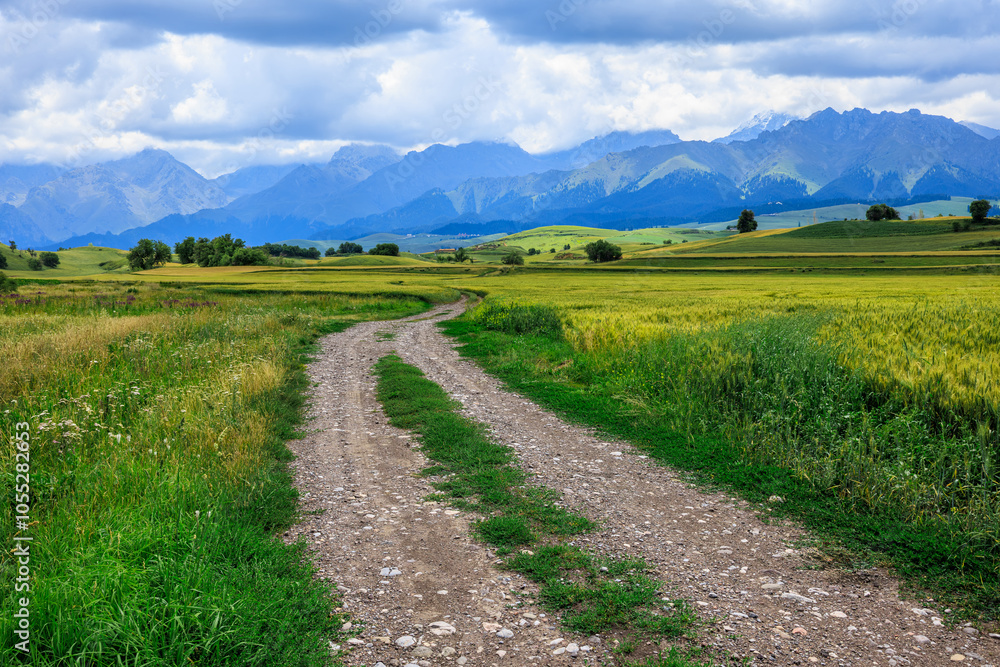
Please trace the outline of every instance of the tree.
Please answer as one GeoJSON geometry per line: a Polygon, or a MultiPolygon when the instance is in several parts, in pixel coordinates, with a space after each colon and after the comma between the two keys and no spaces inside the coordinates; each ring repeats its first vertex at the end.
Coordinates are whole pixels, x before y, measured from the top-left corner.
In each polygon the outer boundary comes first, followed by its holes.
{"type": "Polygon", "coordinates": [[[584,249],[589,259],[594,262],[605,262],[619,260],[622,256],[622,252],[620,247],[603,239],[599,239],[586,245],[584,249]]]}
{"type": "Polygon", "coordinates": [[[391,243],[379,243],[373,249],[369,250],[369,255],[392,256],[399,256],[399,248],[397,244],[391,243]]]}
{"type": "Polygon", "coordinates": [[[13,240],[9,240],[8,244],[11,250],[17,250],[17,245],[15,241],[13,240]]]}
{"type": "Polygon", "coordinates": [[[870,221],[891,220],[900,220],[900,213],[894,208],[885,204],[877,204],[870,206],[866,213],[866,219],[870,221]]]}
{"type": "Polygon", "coordinates": [[[736,227],[738,233],[746,233],[754,231],[757,229],[758,225],[753,211],[745,208],[740,215],[736,227]]]}
{"type": "Polygon", "coordinates": [[[359,244],[351,242],[344,242],[340,244],[336,254],[360,254],[364,252],[363,247],[359,244]]]}
{"type": "Polygon", "coordinates": [[[40,271],[44,269],[42,262],[38,259],[33,257],[28,260],[28,269],[35,271],[40,271]]]}
{"type": "Polygon", "coordinates": [[[4,273],[0,272],[0,294],[5,293],[11,293],[16,292],[18,288],[18,284],[16,280],[7,277],[4,273]]]}
{"type": "Polygon", "coordinates": [[[992,206],[991,202],[988,200],[982,199],[980,200],[976,200],[970,203],[968,209],[972,217],[972,221],[975,223],[983,223],[987,217],[992,206]]]}
{"type": "Polygon", "coordinates": [[[511,266],[518,266],[524,264],[524,258],[514,250],[511,250],[501,258],[501,262],[506,265],[511,266]]]}
{"type": "Polygon", "coordinates": [[[458,248],[454,254],[454,260],[459,263],[463,263],[467,260],[472,261],[472,259],[465,248],[458,248]]]}
{"type": "Polygon", "coordinates": [[[138,243],[129,252],[127,257],[129,265],[132,270],[148,270],[154,268],[155,266],[167,263],[170,259],[171,253],[170,247],[165,243],[161,241],[155,241],[148,239],[140,239],[138,243]]]}
{"type": "Polygon", "coordinates": [[[537,250],[534,248],[530,248],[528,251],[528,255],[531,256],[535,256],[533,255],[537,254],[537,250]]]}
{"type": "Polygon", "coordinates": [[[194,236],[189,236],[182,241],[175,244],[174,250],[178,255],[181,264],[189,264],[195,262],[195,250],[196,242],[194,236]]]}
{"type": "Polygon", "coordinates": [[[566,244],[564,244],[563,249],[565,251],[567,251],[571,249],[571,245],[568,243],[566,244]]]}
{"type": "Polygon", "coordinates": [[[0,270],[9,268],[8,267],[8,261],[5,255],[1,252],[0,253],[0,270]]]}
{"type": "Polygon", "coordinates": [[[40,252],[39,258],[44,265],[49,268],[54,268],[58,266],[60,262],[60,259],[57,253],[48,251],[40,252]]]}

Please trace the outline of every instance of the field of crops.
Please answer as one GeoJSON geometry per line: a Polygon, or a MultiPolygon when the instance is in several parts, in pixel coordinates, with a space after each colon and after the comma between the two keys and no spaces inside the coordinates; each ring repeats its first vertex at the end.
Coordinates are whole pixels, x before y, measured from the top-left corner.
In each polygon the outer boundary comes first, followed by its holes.
{"type": "MultiPolygon", "coordinates": [[[[4,504],[0,521],[5,538],[0,570],[13,583],[19,564],[13,553],[13,535],[30,536],[32,665],[88,664],[326,665],[341,623],[329,587],[315,578],[301,546],[286,546],[272,536],[294,521],[298,505],[284,464],[290,455],[284,445],[298,423],[304,346],[321,334],[359,320],[393,318],[421,312],[427,305],[419,300],[316,294],[231,295],[135,282],[22,286],[17,294],[0,297],[0,430],[6,438],[27,434],[28,456],[16,461],[10,449],[0,462],[4,504]],[[31,486],[28,525],[17,525],[15,487],[31,486]]],[[[18,595],[11,585],[0,598],[0,635],[13,638],[18,595]]]]}
{"type": "Polygon", "coordinates": [[[647,415],[674,431],[701,437],[722,437],[737,444],[742,458],[779,465],[859,512],[893,515],[913,525],[942,530],[971,547],[962,558],[977,559],[987,571],[1000,575],[1000,440],[997,435],[1000,418],[1000,296],[994,276],[754,276],[590,274],[572,277],[541,274],[504,286],[502,279],[483,279],[476,284],[493,294],[473,317],[485,328],[503,331],[551,330],[553,317],[562,322],[561,343],[534,348],[521,342],[491,352],[495,363],[541,382],[568,383],[602,395],[630,414],[647,415]]]}

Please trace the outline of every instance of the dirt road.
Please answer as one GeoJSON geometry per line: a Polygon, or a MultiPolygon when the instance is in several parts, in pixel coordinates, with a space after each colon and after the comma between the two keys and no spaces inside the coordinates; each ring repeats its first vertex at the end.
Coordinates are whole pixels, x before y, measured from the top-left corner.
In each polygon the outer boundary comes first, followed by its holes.
{"type": "Polygon", "coordinates": [[[434,490],[415,474],[428,464],[409,434],[388,425],[376,398],[371,366],[391,351],[418,367],[464,405],[465,416],[486,424],[497,439],[514,448],[535,483],[563,492],[566,503],[600,524],[576,543],[598,553],[644,557],[673,596],[691,601],[705,623],[698,636],[722,662],[750,657],[756,665],[938,665],[951,664],[1000,665],[1000,639],[972,627],[945,628],[946,613],[930,602],[900,599],[897,582],[883,571],[847,572],[835,568],[823,569],[808,549],[797,548],[803,533],[793,527],[765,524],[749,506],[725,495],[702,493],[669,469],[657,466],[622,443],[603,440],[588,430],[568,424],[521,397],[503,390],[499,383],[460,357],[434,323],[461,313],[457,303],[405,321],[365,323],[322,339],[322,352],[308,370],[312,379],[310,436],[289,444],[298,458],[293,464],[307,519],[286,534],[287,539],[306,536],[321,576],[339,584],[346,608],[362,631],[352,642],[349,665],[557,665],[614,663],[609,638],[574,636],[561,631],[556,621],[532,603],[533,584],[495,568],[496,556],[470,537],[469,522],[476,518],[422,499],[434,490]]]}

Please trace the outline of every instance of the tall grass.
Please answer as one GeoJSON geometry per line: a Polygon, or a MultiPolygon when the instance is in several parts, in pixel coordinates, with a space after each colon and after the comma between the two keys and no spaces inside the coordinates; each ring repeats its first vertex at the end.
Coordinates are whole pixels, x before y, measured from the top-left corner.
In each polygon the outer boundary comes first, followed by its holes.
{"type": "MultiPolygon", "coordinates": [[[[511,335],[503,325],[449,324],[452,333],[466,336],[466,350],[519,389],[571,415],[633,439],[664,460],[700,471],[706,478],[734,485],[755,498],[760,489],[784,487],[798,499],[786,509],[814,519],[855,546],[885,550],[901,567],[973,605],[994,605],[1000,598],[1000,476],[997,470],[996,404],[984,395],[979,402],[955,391],[957,382],[941,382],[935,392],[928,374],[909,384],[896,375],[874,373],[873,359],[893,358],[894,350],[872,352],[862,365],[850,363],[878,343],[861,340],[858,323],[884,318],[884,312],[857,312],[852,318],[834,310],[810,311],[736,319],[716,327],[688,328],[641,340],[626,335],[616,346],[606,337],[600,345],[579,346],[579,330],[570,329],[563,338],[546,335],[511,335]],[[876,517],[861,530],[861,521],[851,517],[876,517]],[[870,537],[882,531],[880,546],[870,537]]],[[[966,347],[987,346],[992,334],[979,337],[972,328],[966,347]]],[[[936,319],[924,316],[928,326],[920,330],[914,319],[907,322],[930,340],[936,319]]],[[[621,322],[630,314],[613,311],[610,316],[621,322]]]]}
{"type": "MultiPolygon", "coordinates": [[[[286,546],[274,535],[295,520],[297,500],[286,465],[290,455],[283,442],[294,435],[304,384],[303,357],[315,336],[361,319],[397,317],[422,311],[423,302],[328,295],[260,295],[250,298],[206,294],[202,291],[102,286],[87,288],[47,287],[29,303],[0,303],[0,427],[5,443],[17,423],[28,422],[31,434],[32,542],[31,619],[32,665],[328,665],[330,643],[340,627],[335,600],[326,584],[315,579],[302,544],[286,546]]],[[[5,500],[0,515],[3,539],[0,635],[12,637],[15,602],[13,544],[15,463],[9,448],[0,462],[0,490],[5,500]]]]}

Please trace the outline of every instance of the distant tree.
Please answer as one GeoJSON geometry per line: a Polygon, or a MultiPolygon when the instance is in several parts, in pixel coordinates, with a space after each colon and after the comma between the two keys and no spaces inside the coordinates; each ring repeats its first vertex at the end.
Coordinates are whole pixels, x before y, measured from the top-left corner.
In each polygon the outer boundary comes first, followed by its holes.
{"type": "Polygon", "coordinates": [[[758,225],[753,211],[745,208],[740,215],[736,227],[737,231],[742,234],[754,231],[757,229],[758,225]]]}
{"type": "Polygon", "coordinates": [[[622,252],[620,247],[603,239],[599,239],[586,245],[584,249],[589,259],[594,262],[605,262],[619,260],[622,256],[622,252]]]}
{"type": "Polygon", "coordinates": [[[531,256],[535,256],[533,255],[537,254],[537,250],[534,248],[530,248],[528,251],[528,255],[531,256]]]}
{"type": "Polygon", "coordinates": [[[5,255],[1,252],[0,253],[0,270],[7,269],[8,267],[8,261],[5,255]]]}
{"type": "Polygon", "coordinates": [[[157,265],[165,264],[170,260],[171,254],[170,247],[165,243],[161,241],[155,241],[148,239],[140,239],[136,246],[129,251],[127,258],[129,265],[132,270],[148,270],[153,268],[157,265]]]}
{"type": "Polygon", "coordinates": [[[568,242],[567,244],[564,244],[563,249],[565,251],[566,251],[570,250],[571,246],[568,242]]]}
{"type": "Polygon", "coordinates": [[[364,252],[363,247],[359,244],[351,242],[344,242],[340,244],[336,254],[360,254],[364,252]]]}
{"type": "Polygon", "coordinates": [[[10,240],[9,239],[8,244],[11,250],[17,250],[17,245],[15,241],[14,240],[10,240]]]}
{"type": "Polygon", "coordinates": [[[459,263],[463,263],[467,260],[471,261],[472,259],[465,248],[458,248],[454,254],[454,260],[459,263]]]}
{"type": "Polygon", "coordinates": [[[501,262],[506,265],[512,266],[523,265],[524,263],[524,258],[514,250],[511,250],[501,258],[501,262]]]}
{"type": "Polygon", "coordinates": [[[399,248],[397,244],[391,243],[379,243],[373,249],[369,250],[369,255],[390,256],[399,256],[399,248]]]}
{"type": "Polygon", "coordinates": [[[58,266],[60,262],[60,259],[57,253],[45,251],[40,253],[39,258],[44,265],[49,268],[54,268],[58,266]]]}
{"type": "Polygon", "coordinates": [[[981,199],[970,202],[968,209],[974,223],[981,223],[985,221],[992,207],[990,200],[981,199]]]}
{"type": "Polygon", "coordinates": [[[16,292],[18,288],[18,284],[16,280],[7,277],[4,273],[0,272],[0,293],[11,293],[16,292]]]}
{"type": "Polygon", "coordinates": [[[174,250],[178,255],[181,264],[189,264],[195,262],[195,251],[196,241],[193,236],[189,236],[182,241],[176,243],[174,250]]]}
{"type": "Polygon", "coordinates": [[[549,254],[554,254],[556,251],[556,249],[554,248],[550,248],[549,254]]]}
{"type": "Polygon", "coordinates": [[[893,220],[900,220],[900,213],[894,208],[885,204],[876,204],[869,207],[866,213],[866,219],[870,221],[893,220]]]}
{"type": "Polygon", "coordinates": [[[39,259],[33,257],[28,260],[28,269],[35,271],[41,271],[44,267],[42,263],[39,259]]]}
{"type": "Polygon", "coordinates": [[[331,257],[336,255],[337,251],[335,247],[331,246],[325,250],[324,256],[327,257],[331,257]]]}

